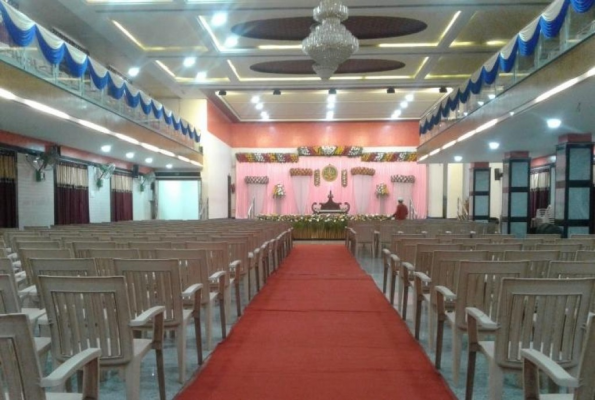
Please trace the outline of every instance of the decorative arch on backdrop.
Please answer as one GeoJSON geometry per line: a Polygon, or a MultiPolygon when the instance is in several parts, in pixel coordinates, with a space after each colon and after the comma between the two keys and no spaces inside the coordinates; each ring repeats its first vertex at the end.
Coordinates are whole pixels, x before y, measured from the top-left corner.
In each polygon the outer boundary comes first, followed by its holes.
{"type": "Polygon", "coordinates": [[[376,184],[385,183],[391,192],[384,198],[386,214],[393,214],[398,197],[403,197],[407,205],[411,200],[420,217],[424,218],[427,204],[426,166],[415,162],[362,162],[360,158],[340,157],[299,157],[298,162],[282,163],[255,163],[237,162],[236,167],[236,218],[246,218],[255,188],[245,183],[245,178],[251,176],[265,176],[269,178],[270,185],[258,185],[263,204],[256,209],[262,214],[312,214],[311,204],[315,202],[326,202],[330,190],[332,190],[335,202],[342,203],[348,202],[351,206],[351,214],[380,214],[382,198],[378,198],[375,193],[376,184]],[[340,172],[332,182],[321,179],[319,187],[314,185],[314,175],[296,179],[290,176],[290,168],[307,168],[321,171],[330,164],[338,171],[348,170],[347,187],[341,184],[342,178],[340,172]],[[351,169],[356,167],[374,168],[375,172],[367,185],[368,189],[360,190],[357,195],[361,197],[356,200],[356,191],[353,178],[358,176],[351,175],[351,169]],[[405,191],[396,190],[390,179],[394,175],[414,176],[415,184],[408,184],[409,188],[405,191]],[[276,184],[283,184],[286,192],[279,208],[273,195],[273,189],[276,184]],[[358,204],[362,205],[361,211],[356,208],[358,204]],[[367,200],[367,205],[363,206],[367,200]]]}

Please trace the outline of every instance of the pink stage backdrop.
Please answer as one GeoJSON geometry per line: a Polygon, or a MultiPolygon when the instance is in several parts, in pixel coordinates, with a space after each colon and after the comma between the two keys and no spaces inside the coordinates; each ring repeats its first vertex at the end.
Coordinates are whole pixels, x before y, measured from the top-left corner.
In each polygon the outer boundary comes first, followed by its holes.
{"type": "MultiPolygon", "coordinates": [[[[331,163],[338,171],[337,178],[332,182],[326,182],[321,175],[320,186],[314,186],[314,176],[310,177],[310,185],[307,203],[305,207],[305,214],[312,214],[311,204],[315,202],[326,202],[329,190],[333,192],[335,202],[341,203],[348,202],[351,207],[349,214],[356,214],[356,208],[353,177],[350,171],[352,167],[366,167],[375,169],[372,189],[369,194],[370,198],[366,214],[379,214],[381,210],[380,200],[376,197],[374,192],[377,184],[382,183],[386,184],[390,193],[385,199],[385,214],[393,214],[396,208],[397,198],[393,184],[390,180],[391,175],[412,175],[416,177],[412,189],[412,200],[419,217],[425,217],[427,204],[426,165],[410,162],[362,162],[359,158],[337,157],[300,157],[299,163],[236,163],[236,218],[246,218],[251,200],[248,194],[248,186],[243,179],[247,176],[269,176],[269,182],[266,186],[266,194],[262,211],[263,214],[273,214],[277,213],[278,208],[272,195],[274,186],[279,183],[284,185],[287,195],[281,199],[280,214],[299,214],[295,199],[293,183],[289,173],[290,168],[309,168],[313,170],[322,169],[331,163]],[[344,168],[348,171],[348,187],[341,187],[341,172],[344,168]]],[[[409,198],[405,197],[405,203],[409,205],[409,198]]]]}

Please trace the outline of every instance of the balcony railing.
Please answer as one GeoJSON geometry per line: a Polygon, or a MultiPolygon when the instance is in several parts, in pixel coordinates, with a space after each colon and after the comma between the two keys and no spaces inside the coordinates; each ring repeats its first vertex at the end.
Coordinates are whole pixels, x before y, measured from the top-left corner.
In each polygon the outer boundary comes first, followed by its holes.
{"type": "MultiPolygon", "coordinates": [[[[523,56],[517,48],[517,55],[511,71],[507,73],[500,72],[492,84],[482,84],[478,94],[470,93],[467,102],[459,102],[455,109],[441,114],[439,121],[428,130],[420,135],[420,144],[423,144],[480,108],[543,67],[590,37],[595,33],[595,6],[578,14],[572,6],[569,6],[558,35],[552,39],[540,34],[535,50],[532,54],[523,56]]],[[[443,101],[435,105],[422,117],[421,122],[436,114],[443,101]]]]}

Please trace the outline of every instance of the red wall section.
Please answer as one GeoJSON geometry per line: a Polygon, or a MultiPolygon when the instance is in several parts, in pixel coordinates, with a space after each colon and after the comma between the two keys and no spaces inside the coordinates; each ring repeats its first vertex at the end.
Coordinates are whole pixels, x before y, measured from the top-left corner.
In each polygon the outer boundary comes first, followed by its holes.
{"type": "Polygon", "coordinates": [[[231,146],[235,148],[276,148],[323,145],[358,146],[374,147],[393,146],[419,146],[419,125],[417,121],[402,121],[400,122],[324,122],[282,123],[240,123],[232,124],[231,146]]]}
{"type": "Polygon", "coordinates": [[[228,145],[232,147],[232,137],[231,133],[232,129],[232,124],[228,118],[214,105],[209,101],[207,103],[207,130],[212,134],[221,140],[228,145]]]}

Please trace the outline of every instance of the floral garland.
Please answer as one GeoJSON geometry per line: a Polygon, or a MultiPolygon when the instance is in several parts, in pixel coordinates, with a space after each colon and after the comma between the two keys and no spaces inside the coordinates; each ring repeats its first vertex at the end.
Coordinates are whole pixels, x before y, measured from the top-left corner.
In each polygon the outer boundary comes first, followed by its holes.
{"type": "Polygon", "coordinates": [[[415,183],[415,176],[413,175],[392,175],[391,178],[391,182],[396,183],[415,183]]]}
{"type": "Polygon", "coordinates": [[[269,180],[268,176],[246,176],[245,179],[245,183],[248,184],[268,184],[269,180]]]}
{"type": "Polygon", "coordinates": [[[241,163],[297,163],[299,159],[298,155],[294,153],[236,153],[236,160],[241,163]]]}
{"type": "Polygon", "coordinates": [[[285,196],[285,189],[283,184],[277,184],[274,186],[273,193],[273,198],[281,198],[285,196]]]}
{"type": "Polygon", "coordinates": [[[317,187],[321,186],[320,185],[320,177],[321,179],[320,169],[316,169],[314,172],[314,185],[317,187]]]}
{"type": "Polygon", "coordinates": [[[371,168],[363,167],[356,167],[351,169],[351,174],[354,175],[364,175],[373,176],[375,173],[375,169],[371,168]]]}
{"type": "Polygon", "coordinates": [[[376,197],[384,197],[389,195],[389,193],[387,185],[385,183],[381,183],[377,185],[376,186],[376,193],[375,191],[376,197]]]}
{"type": "Polygon", "coordinates": [[[297,149],[299,156],[338,156],[357,157],[363,155],[363,147],[357,146],[304,146],[297,149]]]}
{"type": "Polygon", "coordinates": [[[386,152],[388,153],[380,152],[371,152],[367,153],[363,153],[360,161],[367,162],[417,162],[417,152],[386,152]]]}
{"type": "Polygon", "coordinates": [[[313,174],[313,170],[309,168],[292,168],[288,171],[290,172],[290,176],[312,176],[313,174]]]}
{"type": "Polygon", "coordinates": [[[347,169],[343,169],[341,172],[341,181],[342,187],[347,187],[348,183],[348,176],[347,169]]]}

